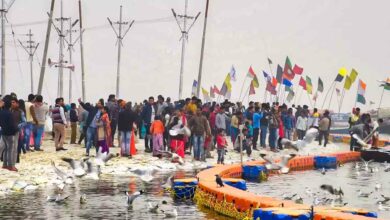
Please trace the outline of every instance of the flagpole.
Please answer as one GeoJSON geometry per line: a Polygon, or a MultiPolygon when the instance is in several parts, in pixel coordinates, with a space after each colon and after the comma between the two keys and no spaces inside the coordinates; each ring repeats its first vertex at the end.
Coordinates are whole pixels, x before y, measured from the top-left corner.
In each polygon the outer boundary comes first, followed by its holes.
{"type": "Polygon", "coordinates": [[[244,86],[247,79],[247,77],[245,77],[245,78],[242,85],[240,93],[239,100],[241,100],[241,98],[244,86]]]}
{"type": "Polygon", "coordinates": [[[302,87],[302,89],[298,99],[298,103],[300,103],[302,94],[304,91],[302,87]]]}
{"type": "Polygon", "coordinates": [[[242,102],[245,100],[246,95],[249,93],[250,85],[249,85],[246,91],[246,93],[245,93],[243,98],[242,101],[241,100],[240,98],[239,101],[242,102]]]}
{"type": "Polygon", "coordinates": [[[383,88],[380,100],[378,108],[378,113],[379,115],[379,110],[381,107],[382,102],[385,89],[384,85],[383,88]]]}
{"type": "Polygon", "coordinates": [[[267,101],[267,94],[268,94],[266,89],[265,87],[264,98],[264,103],[268,102],[267,101]]]}
{"type": "Polygon", "coordinates": [[[309,93],[307,93],[307,97],[308,97],[310,103],[310,107],[313,107],[313,103],[310,97],[309,93]]]}
{"type": "Polygon", "coordinates": [[[355,99],[354,108],[356,108],[357,103],[357,99],[359,87],[360,81],[357,88],[356,96],[355,99]]]}
{"type": "Polygon", "coordinates": [[[335,86],[335,82],[334,80],[327,92],[322,105],[321,109],[323,109],[327,98],[329,94],[330,90],[332,90],[332,86],[333,88],[335,86]]]}
{"type": "Polygon", "coordinates": [[[296,101],[297,99],[298,93],[301,93],[301,90],[299,89],[299,85],[297,89],[298,90],[296,95],[294,97],[294,103],[293,101],[294,105],[296,105],[296,101]]]}
{"type": "Polygon", "coordinates": [[[331,103],[333,96],[334,92],[336,88],[335,89],[336,84],[334,82],[334,86],[332,90],[329,102],[328,107],[328,111],[330,108],[331,103]]]}

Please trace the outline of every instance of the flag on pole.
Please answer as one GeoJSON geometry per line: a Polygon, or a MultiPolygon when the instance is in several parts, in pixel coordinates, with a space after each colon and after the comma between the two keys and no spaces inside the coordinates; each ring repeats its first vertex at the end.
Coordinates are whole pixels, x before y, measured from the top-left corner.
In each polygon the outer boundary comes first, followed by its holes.
{"type": "Polygon", "coordinates": [[[366,104],[365,95],[366,87],[366,83],[365,83],[361,80],[359,80],[358,90],[357,95],[357,102],[364,104],[366,104]]]}
{"type": "Polygon", "coordinates": [[[289,58],[287,55],[284,68],[283,73],[283,78],[285,78],[291,81],[292,80],[293,80],[295,75],[292,69],[292,66],[289,58]]]}
{"type": "Polygon", "coordinates": [[[306,90],[308,94],[312,94],[312,85],[311,78],[308,76],[306,76],[306,90]]]}
{"type": "Polygon", "coordinates": [[[191,96],[196,96],[197,88],[197,84],[199,83],[195,80],[194,80],[192,85],[192,89],[191,96]]]}
{"type": "Polygon", "coordinates": [[[285,92],[289,92],[293,89],[291,87],[285,86],[284,88],[285,92]]]}
{"type": "Polygon", "coordinates": [[[293,69],[293,73],[296,74],[301,75],[303,72],[303,68],[302,68],[295,64],[293,69]]]}
{"type": "Polygon", "coordinates": [[[264,71],[263,70],[263,74],[264,78],[268,81],[271,81],[272,79],[270,75],[264,71]]]}
{"type": "Polygon", "coordinates": [[[345,90],[349,90],[350,89],[352,84],[352,80],[351,80],[350,76],[347,75],[345,79],[344,88],[345,90]]]}
{"type": "Polygon", "coordinates": [[[220,95],[221,92],[220,91],[216,85],[214,85],[213,92],[216,94],[220,95]]]}
{"type": "Polygon", "coordinates": [[[249,93],[249,97],[251,95],[255,95],[255,84],[254,86],[255,83],[253,79],[250,84],[249,93]]]}
{"type": "Polygon", "coordinates": [[[281,66],[279,64],[277,67],[277,71],[276,78],[278,83],[282,83],[283,75],[283,70],[281,66]]]}
{"type": "Polygon", "coordinates": [[[272,64],[272,61],[268,56],[267,60],[268,58],[268,63],[271,64],[272,64]]]}
{"type": "Polygon", "coordinates": [[[300,86],[305,90],[306,90],[306,83],[305,79],[301,76],[299,83],[300,86]]]}
{"type": "Polygon", "coordinates": [[[317,91],[322,93],[324,89],[323,82],[319,76],[318,82],[318,86],[317,91]]]}
{"type": "Polygon", "coordinates": [[[354,83],[358,75],[358,72],[354,69],[353,68],[350,74],[350,78],[352,83],[354,83]]]}
{"type": "Polygon", "coordinates": [[[225,78],[224,82],[220,91],[220,94],[224,96],[226,98],[231,95],[231,91],[232,87],[230,80],[231,80],[230,75],[231,74],[227,74],[226,78],[225,78]]]}
{"type": "Polygon", "coordinates": [[[259,88],[259,82],[257,76],[255,75],[251,82],[251,86],[252,85],[254,86],[252,87],[259,88]]]}
{"type": "Polygon", "coordinates": [[[291,81],[286,78],[283,78],[283,85],[285,85],[287,87],[291,87],[293,85],[291,81]]]}
{"type": "Polygon", "coordinates": [[[380,87],[384,87],[385,90],[390,90],[390,78],[389,78],[385,81],[383,80],[378,82],[382,83],[380,85],[380,87]]]}
{"type": "Polygon", "coordinates": [[[295,95],[294,91],[291,89],[290,88],[289,94],[288,92],[287,98],[286,98],[289,103],[291,103],[291,102],[293,99],[295,95]]]}
{"type": "Polygon", "coordinates": [[[202,87],[201,90],[202,88],[202,92],[204,100],[208,102],[211,101],[209,94],[209,92],[205,89],[202,87]]]}
{"type": "MultiPolygon", "coordinates": [[[[274,77],[272,77],[272,83],[271,81],[272,85],[272,86],[276,87],[278,82],[276,78],[274,77]]],[[[268,82],[270,82],[269,80],[268,82]]]]}
{"type": "Polygon", "coordinates": [[[347,73],[347,72],[346,68],[343,67],[341,68],[340,69],[337,76],[336,75],[335,81],[340,82],[343,80],[347,73]]]}
{"type": "Polygon", "coordinates": [[[250,65],[249,71],[248,69],[247,77],[251,78],[252,79],[256,76],[254,71],[250,65]]]}
{"type": "Polygon", "coordinates": [[[210,96],[211,98],[215,98],[215,93],[213,87],[210,87],[210,96]]]}
{"type": "Polygon", "coordinates": [[[233,65],[232,66],[230,72],[230,74],[229,72],[232,81],[236,81],[236,71],[233,65]]]}
{"type": "Polygon", "coordinates": [[[277,94],[276,87],[272,85],[272,83],[271,82],[267,82],[266,90],[272,94],[272,95],[276,95],[277,94]]]}

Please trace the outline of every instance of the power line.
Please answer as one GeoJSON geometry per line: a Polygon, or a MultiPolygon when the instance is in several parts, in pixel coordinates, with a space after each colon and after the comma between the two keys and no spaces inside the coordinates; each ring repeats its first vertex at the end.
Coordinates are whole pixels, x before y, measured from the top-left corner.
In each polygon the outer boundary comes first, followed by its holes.
{"type": "Polygon", "coordinates": [[[32,35],[31,29],[29,29],[29,33],[25,35],[29,38],[27,42],[26,41],[27,45],[26,46],[19,40],[20,45],[22,46],[29,56],[30,66],[30,72],[31,90],[31,94],[35,93],[34,92],[34,89],[33,84],[34,86],[33,78],[34,80],[33,73],[33,58],[36,51],[39,45],[39,43],[34,43],[36,42],[32,40],[33,33],[32,35]]]}

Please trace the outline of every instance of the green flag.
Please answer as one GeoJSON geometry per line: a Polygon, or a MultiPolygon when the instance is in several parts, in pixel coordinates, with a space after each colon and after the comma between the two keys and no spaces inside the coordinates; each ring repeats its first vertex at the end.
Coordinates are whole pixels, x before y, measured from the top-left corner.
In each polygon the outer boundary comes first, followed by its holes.
{"type": "Polygon", "coordinates": [[[323,82],[319,76],[318,82],[318,86],[317,91],[322,93],[324,89],[323,82]]]}
{"type": "Polygon", "coordinates": [[[311,78],[308,76],[306,76],[306,90],[308,94],[312,94],[312,85],[311,78]]]}

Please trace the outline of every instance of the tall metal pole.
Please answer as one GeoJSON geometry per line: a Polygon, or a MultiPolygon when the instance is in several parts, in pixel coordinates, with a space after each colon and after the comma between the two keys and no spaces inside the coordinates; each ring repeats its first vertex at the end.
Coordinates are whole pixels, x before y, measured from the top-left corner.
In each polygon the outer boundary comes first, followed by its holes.
{"type": "Polygon", "coordinates": [[[1,44],[2,48],[1,53],[2,57],[1,58],[1,93],[4,97],[6,89],[5,86],[5,74],[6,76],[5,67],[5,46],[6,48],[5,41],[5,16],[6,10],[4,4],[4,0],[2,0],[1,17],[1,24],[2,28],[1,32],[2,38],[1,44]]]}
{"type": "Polygon", "coordinates": [[[201,82],[202,78],[202,74],[203,60],[204,54],[205,38],[206,34],[207,18],[208,14],[209,0],[206,0],[206,5],[205,14],[203,30],[202,41],[201,52],[199,68],[198,78],[197,91],[197,96],[198,98],[200,94],[201,82]]]}
{"type": "Polygon", "coordinates": [[[28,33],[29,39],[29,53],[30,65],[30,69],[31,85],[31,94],[35,93],[34,92],[33,84],[34,86],[33,80],[34,76],[33,78],[33,55],[32,36],[31,29],[29,29],[29,35],[28,33]]]}
{"type": "MultiPolygon", "coordinates": [[[[73,40],[72,39],[72,27],[73,27],[72,23],[72,19],[69,19],[69,26],[70,24],[69,31],[69,43],[68,47],[69,51],[69,64],[73,64],[72,61],[73,40]]],[[[71,104],[72,100],[72,70],[73,69],[69,68],[69,101],[71,104]]]]}
{"type": "Polygon", "coordinates": [[[59,91],[57,97],[63,97],[63,68],[64,56],[63,52],[64,40],[64,36],[63,31],[64,27],[63,20],[64,22],[63,15],[63,1],[61,0],[60,19],[60,31],[59,48],[59,64],[61,65],[58,65],[59,81],[59,91]]]}
{"type": "Polygon", "coordinates": [[[116,97],[119,97],[120,87],[120,61],[121,55],[122,37],[122,6],[121,4],[120,9],[119,24],[118,41],[118,46],[117,67],[117,71],[116,88],[116,97]]]}
{"type": "Polygon", "coordinates": [[[180,74],[179,89],[179,99],[183,98],[182,97],[183,78],[184,66],[185,48],[185,42],[187,38],[186,26],[187,20],[187,14],[188,0],[185,0],[184,20],[183,27],[184,31],[182,31],[182,38],[181,36],[182,43],[181,60],[180,74]]]}
{"type": "Polygon", "coordinates": [[[39,81],[37,94],[42,94],[42,90],[44,77],[46,66],[47,59],[47,55],[50,38],[51,29],[52,23],[52,19],[54,10],[55,0],[52,0],[50,10],[48,24],[46,34],[46,36],[44,50],[41,66],[40,76],[39,81]]]}
{"type": "Polygon", "coordinates": [[[84,57],[83,40],[82,22],[82,13],[81,4],[81,0],[79,0],[79,18],[80,36],[80,48],[81,60],[81,64],[82,82],[82,99],[85,103],[86,99],[86,95],[85,82],[85,76],[84,61],[84,57]]]}

